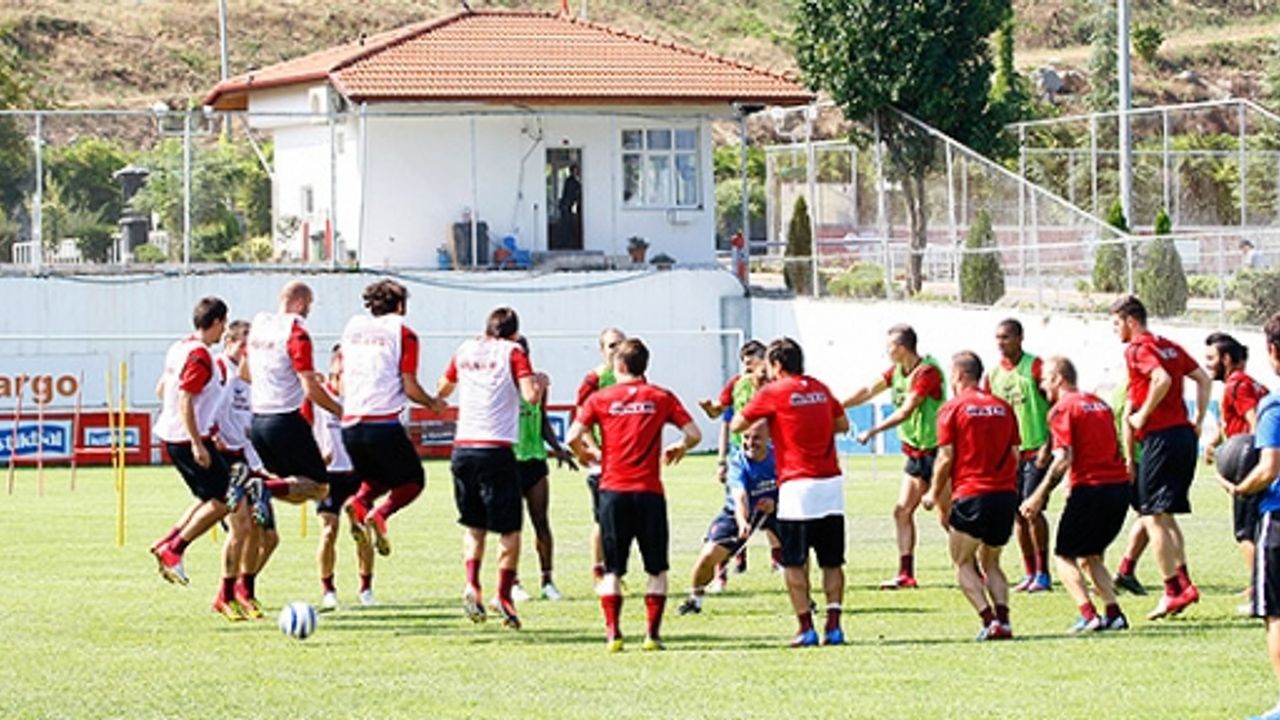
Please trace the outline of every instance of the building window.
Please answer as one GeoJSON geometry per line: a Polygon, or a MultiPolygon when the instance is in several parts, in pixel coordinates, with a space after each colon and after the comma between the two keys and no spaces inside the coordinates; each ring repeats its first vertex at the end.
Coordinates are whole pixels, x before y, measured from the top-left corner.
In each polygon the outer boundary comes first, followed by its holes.
{"type": "Polygon", "coordinates": [[[658,129],[624,129],[621,134],[622,153],[623,203],[625,207],[644,208],[691,208],[700,206],[699,130],[692,128],[662,128],[658,129]]]}

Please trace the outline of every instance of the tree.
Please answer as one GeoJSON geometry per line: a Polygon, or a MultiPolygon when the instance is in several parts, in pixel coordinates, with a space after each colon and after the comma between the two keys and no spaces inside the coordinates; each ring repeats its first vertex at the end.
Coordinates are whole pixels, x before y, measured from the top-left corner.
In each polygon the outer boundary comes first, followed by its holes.
{"type": "MultiPolygon", "coordinates": [[[[15,116],[0,116],[0,209],[12,220],[20,212],[25,194],[24,189],[32,187],[34,174],[34,159],[30,140],[15,116]]],[[[22,81],[20,71],[21,53],[5,40],[4,34],[0,32],[0,109],[18,109],[30,103],[30,88],[22,81]]],[[[5,246],[2,257],[7,259],[9,255],[9,246],[5,246]]],[[[8,241],[10,247],[17,238],[15,233],[8,241]]]]}
{"type": "Polygon", "coordinates": [[[961,302],[982,305],[994,305],[1005,293],[1005,278],[994,236],[989,213],[985,209],[978,211],[966,237],[965,252],[961,260],[960,275],[961,302]]]}
{"type": "Polygon", "coordinates": [[[46,152],[45,167],[47,181],[60,183],[64,199],[68,204],[101,214],[104,221],[113,222],[119,219],[123,210],[123,197],[120,185],[112,176],[115,172],[129,164],[129,156],[120,146],[110,140],[91,136],[81,138],[68,145],[51,148],[46,152]]]}
{"type": "Polygon", "coordinates": [[[1137,294],[1152,315],[1158,317],[1170,317],[1185,313],[1189,293],[1187,281],[1180,256],[1172,239],[1168,237],[1172,230],[1172,223],[1166,211],[1162,208],[1155,217],[1155,237],[1143,252],[1142,266],[1135,280],[1137,294]]]}
{"type": "Polygon", "coordinates": [[[927,238],[926,176],[938,159],[935,137],[895,110],[906,114],[985,154],[1001,149],[1001,128],[1007,118],[991,97],[992,58],[988,38],[1012,16],[1010,0],[918,0],[911,2],[884,2],[880,0],[800,0],[794,37],[798,62],[810,87],[827,92],[841,108],[845,116],[877,126],[887,152],[886,174],[889,180],[901,182],[911,225],[907,293],[917,293],[923,281],[923,259],[927,238]]]}
{"type": "Polygon", "coordinates": [[[786,286],[798,295],[808,295],[812,293],[813,285],[812,266],[810,258],[812,251],[812,231],[807,204],[803,195],[796,200],[788,229],[784,275],[786,286]]]}
{"type": "Polygon", "coordinates": [[[1131,34],[1135,53],[1149,66],[1154,66],[1158,58],[1158,52],[1164,41],[1164,34],[1158,26],[1150,24],[1140,24],[1134,28],[1131,34]]]}
{"type": "MultiPolygon", "coordinates": [[[[1092,281],[1094,291],[1108,293],[1117,293],[1125,290],[1127,286],[1127,273],[1125,248],[1123,244],[1115,242],[1109,242],[1096,247],[1092,281]]],[[[1123,233],[1128,234],[1129,230],[1120,202],[1116,200],[1108,211],[1107,223],[1123,233]]]]}
{"type": "Polygon", "coordinates": [[[1094,17],[1092,49],[1088,65],[1090,88],[1086,103],[1093,112],[1109,112],[1115,110],[1117,103],[1117,73],[1118,17],[1115,3],[1105,0],[1094,17]]]}

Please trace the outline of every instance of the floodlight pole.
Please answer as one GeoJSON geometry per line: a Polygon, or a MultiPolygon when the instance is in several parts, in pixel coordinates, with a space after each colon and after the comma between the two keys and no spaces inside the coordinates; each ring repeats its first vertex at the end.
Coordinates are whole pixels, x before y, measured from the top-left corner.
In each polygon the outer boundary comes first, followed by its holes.
{"type": "Polygon", "coordinates": [[[1119,181],[1120,203],[1130,228],[1137,227],[1136,219],[1132,216],[1131,198],[1132,166],[1129,112],[1131,105],[1130,32],[1129,6],[1127,0],[1117,0],[1118,36],[1119,124],[1119,156],[1120,176],[1119,181]]]}
{"type": "MultiPolygon", "coordinates": [[[[219,0],[219,31],[220,53],[220,80],[224,82],[229,78],[229,52],[227,22],[227,0],[219,0]]],[[[223,119],[223,132],[224,138],[230,138],[230,115],[225,115],[223,119]]]]}
{"type": "MultiPolygon", "coordinates": [[[[43,270],[44,260],[43,227],[43,192],[44,188],[43,169],[43,118],[41,113],[37,112],[34,119],[35,186],[32,202],[32,230],[33,250],[32,259],[35,270],[38,274],[43,270]]],[[[10,451],[16,454],[16,447],[10,451]]]]}

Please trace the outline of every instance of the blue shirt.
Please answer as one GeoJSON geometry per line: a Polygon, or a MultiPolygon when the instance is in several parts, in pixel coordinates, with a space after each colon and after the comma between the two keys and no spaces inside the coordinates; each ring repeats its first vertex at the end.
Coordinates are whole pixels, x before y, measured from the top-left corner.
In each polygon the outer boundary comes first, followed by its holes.
{"type": "Polygon", "coordinates": [[[766,457],[758,462],[751,460],[741,448],[731,451],[728,460],[726,483],[726,511],[732,514],[735,510],[733,490],[740,490],[746,493],[748,501],[747,505],[749,515],[754,509],[756,502],[762,499],[770,499],[776,501],[778,496],[776,480],[776,473],[773,449],[769,448],[766,457]]]}
{"type": "MultiPolygon", "coordinates": [[[[1272,448],[1280,448],[1280,391],[1272,391],[1258,404],[1255,437],[1255,447],[1259,449],[1272,448]]],[[[1280,483],[1275,478],[1262,493],[1259,508],[1260,512],[1280,511],[1280,483]]]]}

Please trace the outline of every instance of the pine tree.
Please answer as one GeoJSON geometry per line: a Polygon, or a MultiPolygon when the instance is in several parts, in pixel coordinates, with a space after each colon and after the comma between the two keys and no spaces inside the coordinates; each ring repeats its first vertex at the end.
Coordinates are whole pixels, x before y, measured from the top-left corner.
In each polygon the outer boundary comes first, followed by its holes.
{"type": "Polygon", "coordinates": [[[1143,252],[1142,266],[1135,280],[1139,297],[1152,315],[1158,317],[1168,317],[1180,315],[1186,310],[1188,295],[1187,281],[1179,253],[1172,239],[1168,237],[1172,230],[1172,223],[1167,213],[1162,209],[1158,212],[1155,222],[1155,237],[1143,252]]]}
{"type": "Polygon", "coordinates": [[[812,250],[812,231],[807,204],[803,195],[796,199],[788,229],[784,275],[786,286],[798,295],[810,295],[812,291],[812,264],[810,258],[812,250]]]}
{"type": "MultiPolygon", "coordinates": [[[[1116,242],[1108,242],[1098,246],[1095,251],[1092,283],[1094,291],[1106,293],[1117,293],[1126,290],[1126,256],[1124,244],[1116,242]]],[[[1108,224],[1125,234],[1130,232],[1120,202],[1116,201],[1110,208],[1107,218],[1108,224]]]]}
{"type": "Polygon", "coordinates": [[[964,254],[961,261],[960,274],[961,302],[970,304],[993,305],[1005,294],[1005,278],[994,236],[990,216],[986,210],[979,210],[966,238],[964,254]]]}

